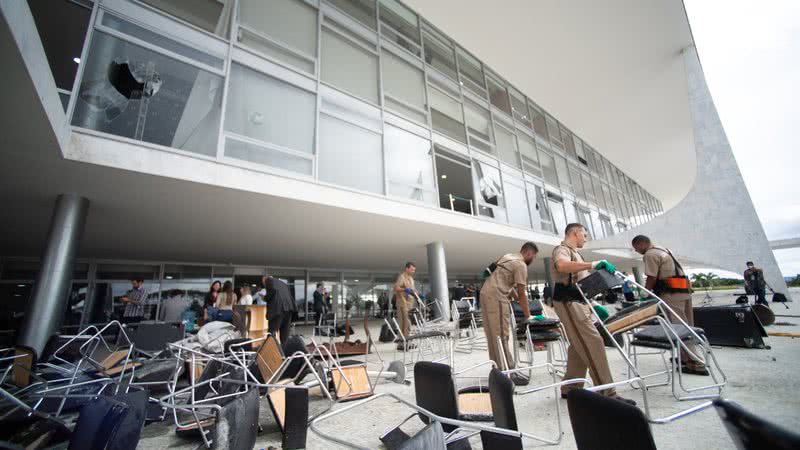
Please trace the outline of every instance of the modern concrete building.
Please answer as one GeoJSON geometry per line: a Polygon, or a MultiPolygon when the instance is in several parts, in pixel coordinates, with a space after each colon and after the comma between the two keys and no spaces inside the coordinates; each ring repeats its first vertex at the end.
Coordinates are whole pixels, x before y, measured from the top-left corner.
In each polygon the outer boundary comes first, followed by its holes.
{"type": "MultiPolygon", "coordinates": [[[[585,223],[593,237],[586,259],[605,258],[626,269],[640,262],[627,248],[632,235],[643,232],[674,249],[687,264],[739,271],[747,259],[763,267],[774,290],[786,289],[708,93],[681,1],[527,2],[352,0],[33,0],[0,2],[0,50],[5,64],[0,192],[6,214],[0,229],[0,327],[23,332],[21,341],[38,348],[53,329],[106,320],[120,308],[115,298],[128,289],[130,277],[145,278],[154,317],[160,300],[179,293],[199,299],[213,279],[232,279],[237,285],[256,284],[265,272],[288,280],[306,321],[307,296],[318,282],[328,285],[341,309],[348,299],[374,300],[387,290],[405,261],[417,261],[424,290],[442,299],[449,283],[476,282],[484,265],[530,239],[548,256],[567,222],[585,223]]],[[[545,279],[544,265],[539,260],[530,267],[531,281],[545,279]]]]}

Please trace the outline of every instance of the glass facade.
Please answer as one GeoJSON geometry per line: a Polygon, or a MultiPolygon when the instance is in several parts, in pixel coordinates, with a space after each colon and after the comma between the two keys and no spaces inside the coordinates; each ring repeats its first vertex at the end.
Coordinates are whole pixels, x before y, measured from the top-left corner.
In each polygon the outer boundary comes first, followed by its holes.
{"type": "Polygon", "coordinates": [[[582,139],[454,41],[398,0],[241,0],[221,2],[210,9],[183,2],[109,0],[95,5],[97,13],[88,30],[79,70],[72,86],[60,86],[70,120],[76,130],[127,139],[252,169],[425,204],[548,233],[561,234],[566,221],[583,220],[596,237],[651,220],[661,212],[661,203],[582,139]],[[574,213],[577,204],[586,213],[574,213]]]}

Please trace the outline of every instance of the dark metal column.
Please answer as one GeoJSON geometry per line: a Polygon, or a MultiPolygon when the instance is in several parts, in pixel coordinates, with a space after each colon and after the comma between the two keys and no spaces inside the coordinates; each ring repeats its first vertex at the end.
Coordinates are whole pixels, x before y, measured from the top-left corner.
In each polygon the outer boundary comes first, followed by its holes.
{"type": "Polygon", "coordinates": [[[42,265],[34,287],[17,344],[32,348],[40,355],[51,335],[57,331],[62,322],[75,259],[83,231],[90,202],[86,198],[73,194],[62,194],[57,198],[42,258],[42,265]]]}
{"type": "Polygon", "coordinates": [[[543,258],[545,278],[546,284],[552,288],[553,286],[552,276],[551,271],[551,257],[545,257],[543,258]]]}
{"type": "Polygon", "coordinates": [[[434,313],[436,318],[443,317],[449,320],[450,316],[450,309],[448,283],[445,256],[444,247],[441,241],[426,244],[428,264],[428,271],[433,299],[438,300],[438,308],[434,308],[434,313]]]}

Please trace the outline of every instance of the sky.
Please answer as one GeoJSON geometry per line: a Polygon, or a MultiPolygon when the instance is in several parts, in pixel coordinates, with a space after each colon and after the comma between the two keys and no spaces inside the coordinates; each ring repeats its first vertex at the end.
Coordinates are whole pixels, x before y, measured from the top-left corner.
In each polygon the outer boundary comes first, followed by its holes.
{"type": "MultiPolygon", "coordinates": [[[[719,115],[759,216],[770,240],[800,237],[800,91],[800,0],[684,0],[689,20],[705,75],[719,115]]],[[[800,274],[800,248],[774,251],[784,277],[800,274]]]]}

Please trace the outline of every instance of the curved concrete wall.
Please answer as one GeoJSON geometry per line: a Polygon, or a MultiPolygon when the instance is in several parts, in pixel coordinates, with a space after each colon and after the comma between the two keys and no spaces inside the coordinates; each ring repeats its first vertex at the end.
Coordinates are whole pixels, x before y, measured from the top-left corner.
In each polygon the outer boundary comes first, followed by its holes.
{"type": "Polygon", "coordinates": [[[591,242],[588,249],[616,248],[629,249],[631,239],[638,234],[645,234],[658,243],[669,247],[677,254],[713,267],[740,273],[744,270],[746,261],[751,260],[759,267],[763,268],[767,282],[775,291],[789,293],[749,194],[732,151],[709,91],[695,47],[689,47],[682,54],[687,76],[690,113],[697,157],[696,177],[694,184],[684,199],[672,209],[643,225],[605,239],[591,242]]]}

